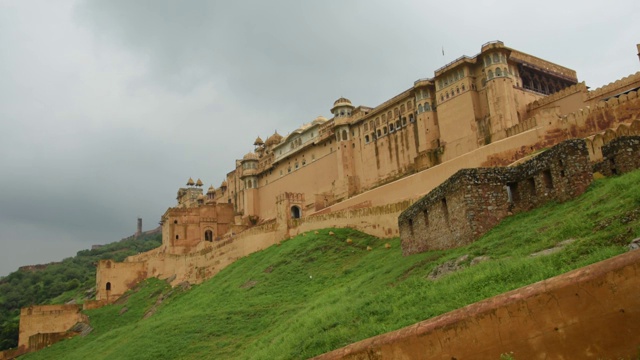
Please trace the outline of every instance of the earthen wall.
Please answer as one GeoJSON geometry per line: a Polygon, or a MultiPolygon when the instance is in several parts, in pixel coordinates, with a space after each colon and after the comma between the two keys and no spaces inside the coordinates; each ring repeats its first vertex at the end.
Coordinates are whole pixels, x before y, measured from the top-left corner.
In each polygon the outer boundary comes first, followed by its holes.
{"type": "Polygon", "coordinates": [[[96,272],[96,300],[110,303],[116,300],[126,292],[142,280],[146,279],[148,274],[145,262],[117,262],[110,260],[100,260],[96,272]]]}

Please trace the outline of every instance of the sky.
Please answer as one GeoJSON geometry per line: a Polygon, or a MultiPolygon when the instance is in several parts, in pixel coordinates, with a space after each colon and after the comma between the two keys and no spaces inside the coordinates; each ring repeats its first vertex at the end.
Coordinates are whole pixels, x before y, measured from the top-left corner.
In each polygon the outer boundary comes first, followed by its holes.
{"type": "Polygon", "coordinates": [[[505,45],[576,70],[580,79],[593,89],[640,70],[636,46],[640,41],[640,4],[637,0],[597,1],[459,1],[453,2],[354,0],[304,1],[282,0],[207,1],[129,0],[0,0],[0,277],[16,270],[20,266],[61,260],[93,245],[116,241],[135,233],[137,216],[142,218],[145,231],[156,227],[165,209],[176,204],[176,192],[191,176],[217,188],[238,159],[251,150],[257,135],[265,139],[276,130],[283,136],[320,115],[330,118],[332,102],[343,95],[356,105],[375,106],[412,86],[416,79],[432,76],[436,69],[462,55],[474,56],[485,41],[502,40],[505,45]]]}

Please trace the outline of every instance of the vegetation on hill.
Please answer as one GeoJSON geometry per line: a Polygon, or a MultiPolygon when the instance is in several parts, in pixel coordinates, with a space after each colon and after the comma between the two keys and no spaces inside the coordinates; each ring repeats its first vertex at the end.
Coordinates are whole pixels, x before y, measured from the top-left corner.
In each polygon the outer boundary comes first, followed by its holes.
{"type": "Polygon", "coordinates": [[[85,337],[77,337],[24,357],[28,359],[107,359],[116,358],[139,359],[298,359],[311,357],[375,335],[394,330],[492,296],[602,260],[624,252],[629,241],[640,235],[640,171],[611,179],[598,180],[579,199],[561,204],[549,204],[531,212],[510,217],[476,242],[468,246],[446,251],[434,251],[402,257],[399,238],[387,241],[347,229],[330,229],[305,234],[237,261],[208,281],[189,290],[171,289],[162,281],[150,279],[119,303],[87,312],[95,331],[85,337]],[[458,259],[469,254],[462,269],[434,280],[428,276],[440,265],[458,259]],[[530,255],[569,241],[574,240],[559,251],[537,256],[530,255]],[[482,256],[490,258],[471,267],[471,259],[482,256]]]}
{"type": "Polygon", "coordinates": [[[94,288],[97,262],[102,259],[114,259],[121,261],[128,256],[153,249],[161,245],[161,233],[151,235],[144,235],[137,239],[130,238],[103,246],[97,249],[79,251],[76,256],[65,259],[61,262],[21,269],[10,274],[0,280],[0,350],[8,349],[17,346],[18,341],[19,319],[20,308],[32,305],[61,304],[74,300],[79,304],[87,297],[93,298],[95,294],[94,288]]]}

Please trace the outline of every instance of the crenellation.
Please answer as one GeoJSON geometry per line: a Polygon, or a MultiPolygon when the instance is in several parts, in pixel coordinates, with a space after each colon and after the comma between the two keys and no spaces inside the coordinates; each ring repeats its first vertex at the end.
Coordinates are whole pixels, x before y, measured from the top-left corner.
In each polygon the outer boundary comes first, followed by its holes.
{"type": "Polygon", "coordinates": [[[620,79],[598,88],[587,93],[588,100],[600,100],[606,95],[614,95],[623,91],[628,87],[633,86],[637,87],[640,86],[640,71],[633,74],[624,77],[620,79]]]}

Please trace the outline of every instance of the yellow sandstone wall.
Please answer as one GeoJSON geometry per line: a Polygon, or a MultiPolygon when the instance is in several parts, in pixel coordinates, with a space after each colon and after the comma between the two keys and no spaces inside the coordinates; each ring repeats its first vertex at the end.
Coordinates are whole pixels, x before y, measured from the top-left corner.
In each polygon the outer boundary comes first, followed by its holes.
{"type": "Polygon", "coordinates": [[[99,301],[113,302],[138,283],[147,278],[146,264],[142,262],[117,262],[110,260],[101,260],[98,264],[96,275],[96,300],[99,301]]]}
{"type": "Polygon", "coordinates": [[[402,329],[358,342],[314,358],[318,360],[353,359],[442,359],[499,359],[501,354],[512,353],[515,359],[628,359],[637,357],[640,340],[640,297],[636,296],[640,285],[640,251],[633,251],[598,263],[488,299],[402,329]]]}
{"type": "Polygon", "coordinates": [[[86,316],[81,313],[82,305],[42,305],[40,306],[33,306],[21,309],[19,331],[19,339],[18,346],[27,348],[29,345],[29,338],[34,335],[38,334],[61,333],[65,332],[79,322],[87,321],[86,316]]]}

